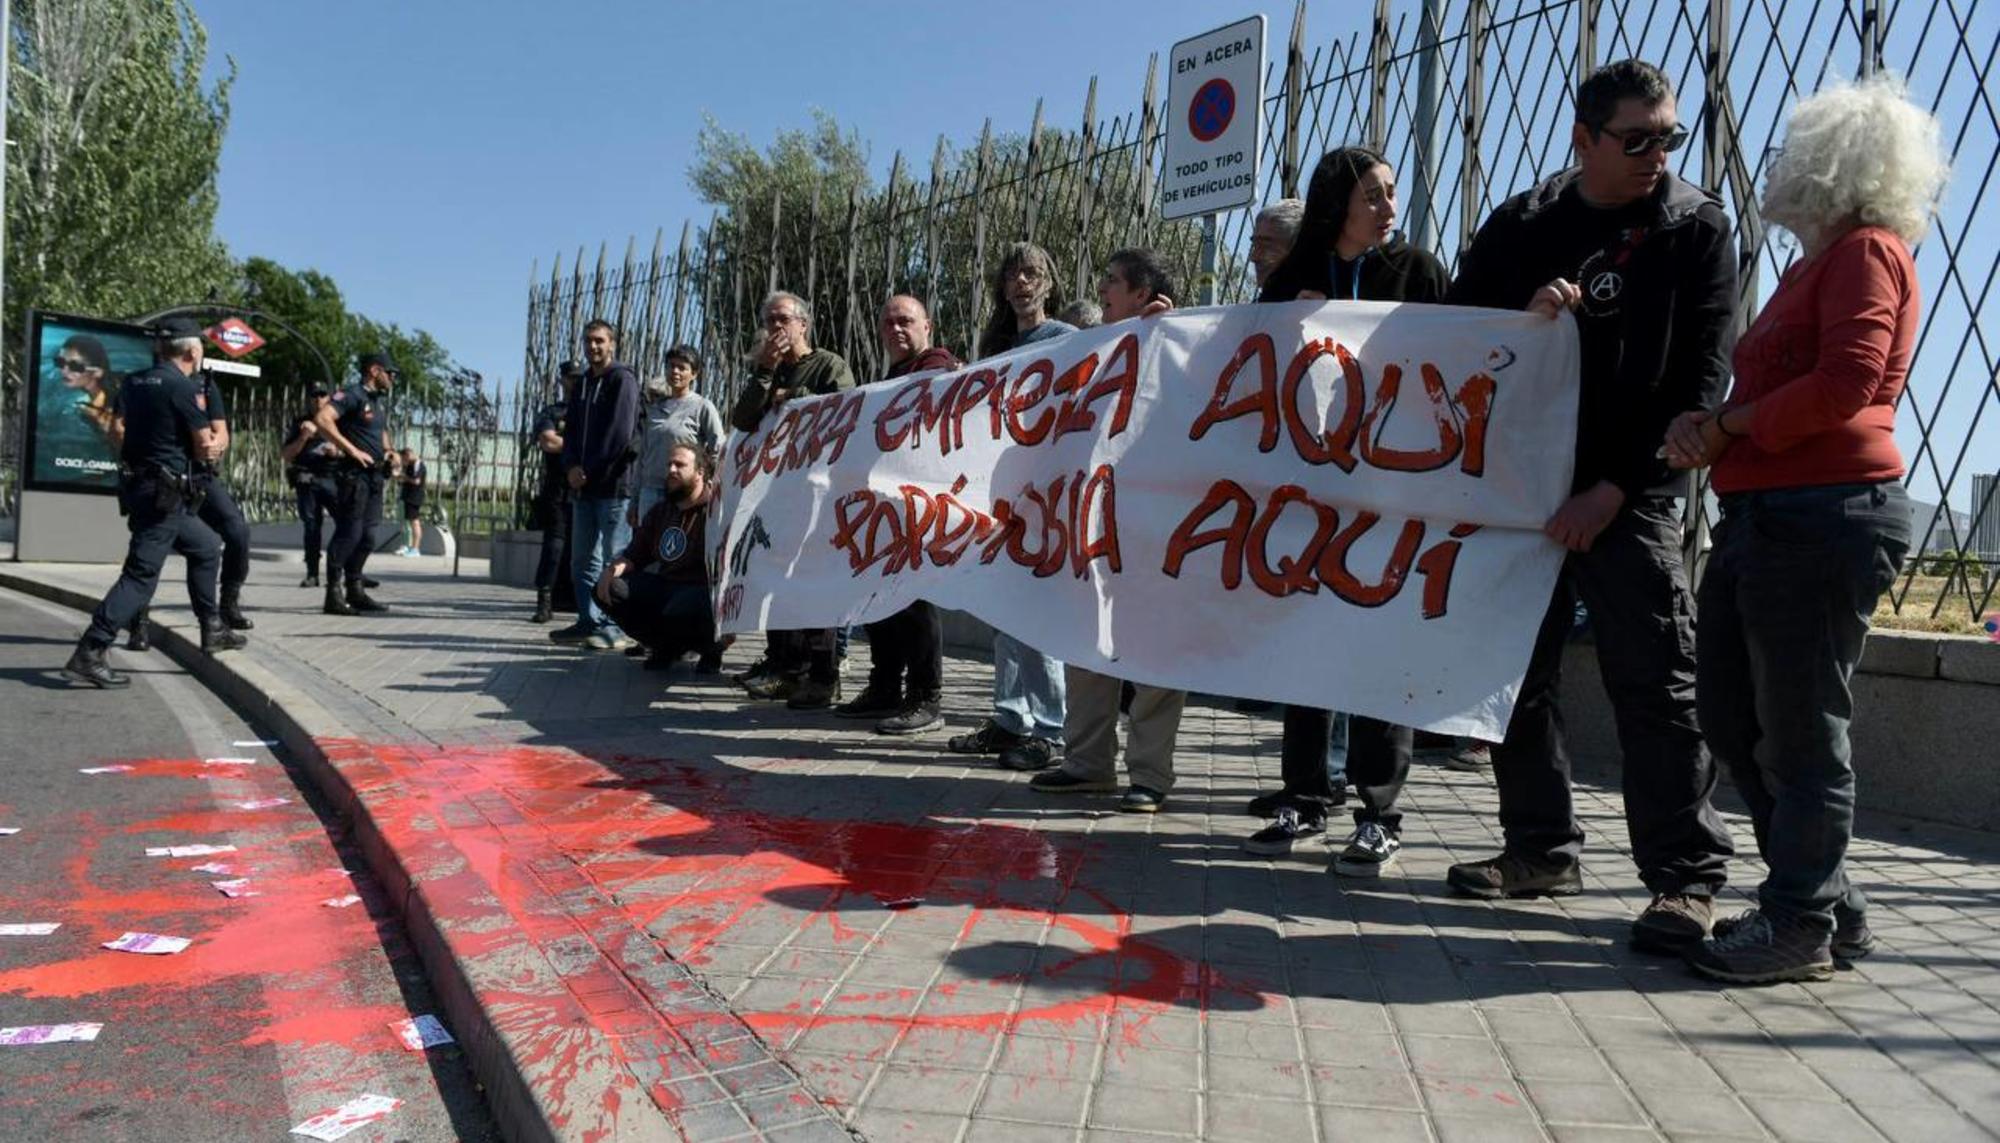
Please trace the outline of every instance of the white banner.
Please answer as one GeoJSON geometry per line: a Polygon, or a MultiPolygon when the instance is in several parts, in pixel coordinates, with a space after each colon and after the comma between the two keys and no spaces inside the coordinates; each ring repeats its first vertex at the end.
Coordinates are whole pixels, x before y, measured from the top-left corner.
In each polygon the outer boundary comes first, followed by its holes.
{"type": "Polygon", "coordinates": [[[886,618],[917,598],[968,612],[1057,658],[1125,679],[1175,688],[1328,707],[1446,733],[1501,738],[1564,552],[1540,531],[1570,491],[1579,363],[1574,322],[1492,310],[1416,305],[1302,302],[1190,310],[1078,332],[949,373],[932,373],[788,404],[726,446],[712,564],[722,631],[813,628],[886,618]]]}

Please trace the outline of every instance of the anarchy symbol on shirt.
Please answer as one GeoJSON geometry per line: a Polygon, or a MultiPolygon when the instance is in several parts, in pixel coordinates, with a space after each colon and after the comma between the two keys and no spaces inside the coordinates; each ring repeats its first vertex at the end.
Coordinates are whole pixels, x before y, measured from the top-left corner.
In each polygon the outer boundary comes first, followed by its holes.
{"type": "Polygon", "coordinates": [[[1617,299],[1622,292],[1623,282],[1621,275],[1613,271],[1604,271],[1593,277],[1588,286],[1588,292],[1593,301],[1600,303],[1608,303],[1617,299]]]}

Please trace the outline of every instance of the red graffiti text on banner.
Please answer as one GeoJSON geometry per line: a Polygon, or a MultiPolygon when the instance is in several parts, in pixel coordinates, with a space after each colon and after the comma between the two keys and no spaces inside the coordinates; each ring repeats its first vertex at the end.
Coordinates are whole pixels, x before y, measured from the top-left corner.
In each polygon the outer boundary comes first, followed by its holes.
{"type": "Polygon", "coordinates": [[[958,500],[968,483],[962,475],[947,491],[931,491],[906,483],[892,496],[861,488],[841,496],[834,503],[836,526],[831,543],[846,553],[854,576],[879,566],[881,575],[890,575],[924,566],[952,567],[976,547],[980,564],[991,564],[1003,555],[1039,578],[1053,576],[1067,568],[1076,579],[1086,576],[1091,561],[1102,559],[1108,572],[1117,573],[1123,567],[1117,538],[1115,478],[1111,465],[1101,465],[1091,472],[1078,471],[1056,478],[1040,489],[1030,483],[1015,499],[998,498],[989,513],[958,500]]]}

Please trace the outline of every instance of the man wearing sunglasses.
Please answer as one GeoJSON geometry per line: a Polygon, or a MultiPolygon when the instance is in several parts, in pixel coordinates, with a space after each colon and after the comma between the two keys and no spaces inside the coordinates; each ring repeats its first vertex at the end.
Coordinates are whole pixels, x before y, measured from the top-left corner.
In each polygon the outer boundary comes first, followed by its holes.
{"type": "Polygon", "coordinates": [[[1688,135],[1678,124],[1674,90],[1658,68],[1632,59],[1600,67],[1578,87],[1572,139],[1578,164],[1499,206],[1462,257],[1450,302],[1576,316],[1580,342],[1579,408],[1572,495],[1545,524],[1546,535],[1569,551],[1533,650],[1505,739],[1491,751],[1505,841],[1500,857],[1452,866],[1447,881],[1460,893],[1491,898],[1577,893],[1583,833],[1574,811],[1557,690],[1563,653],[1579,598],[1587,607],[1599,669],[1613,708],[1623,757],[1623,790],[1632,854],[1653,899],[1631,930],[1634,946],[1669,953],[1705,937],[1732,846],[1709,798],[1716,777],[1695,718],[1693,625],[1677,500],[1691,491],[1658,452],[1667,424],[1686,410],[1714,408],[1726,388],[1736,294],[1735,251],[1730,225],[1718,202],[1667,169],[1688,135]]]}

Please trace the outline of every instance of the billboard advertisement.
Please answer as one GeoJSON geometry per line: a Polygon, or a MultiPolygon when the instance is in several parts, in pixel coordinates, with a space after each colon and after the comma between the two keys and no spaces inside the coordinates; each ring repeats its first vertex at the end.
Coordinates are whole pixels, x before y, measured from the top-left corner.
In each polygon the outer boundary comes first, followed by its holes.
{"type": "Polygon", "coordinates": [[[22,462],[22,485],[31,490],[115,494],[118,482],[118,457],[111,438],[114,404],[123,378],[153,365],[152,344],[143,326],[36,311],[29,314],[25,377],[28,383],[22,462]]]}

